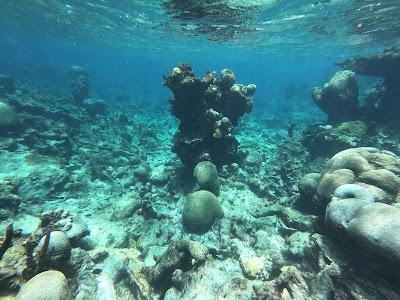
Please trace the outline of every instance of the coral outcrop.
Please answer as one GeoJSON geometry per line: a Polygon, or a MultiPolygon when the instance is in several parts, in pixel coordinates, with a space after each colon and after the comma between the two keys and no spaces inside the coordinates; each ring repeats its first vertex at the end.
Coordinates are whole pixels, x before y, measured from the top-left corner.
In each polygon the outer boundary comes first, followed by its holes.
{"type": "Polygon", "coordinates": [[[313,155],[330,156],[337,152],[345,149],[367,145],[378,145],[385,149],[393,150],[397,153],[398,147],[389,144],[398,144],[398,117],[400,113],[400,104],[398,100],[400,96],[400,50],[393,48],[373,55],[353,58],[335,64],[345,69],[336,73],[329,82],[322,87],[313,88],[312,95],[314,102],[328,115],[327,124],[310,124],[303,133],[303,142],[313,155]],[[360,76],[378,77],[377,82],[359,93],[356,74],[360,76]],[[379,139],[380,135],[385,136],[384,140],[379,139]]]}
{"type": "Polygon", "coordinates": [[[328,115],[328,122],[336,123],[343,121],[353,120],[358,117],[360,108],[358,101],[358,85],[356,75],[354,72],[347,70],[338,72],[322,87],[316,87],[312,89],[312,95],[314,102],[328,115]]]}
{"type": "Polygon", "coordinates": [[[349,59],[336,64],[345,69],[354,71],[358,75],[377,77],[382,79],[383,83],[376,86],[374,91],[367,98],[366,104],[364,108],[368,118],[385,122],[385,121],[397,119],[400,112],[400,102],[398,101],[400,93],[400,49],[393,48],[373,55],[349,59]]]}
{"type": "Polygon", "coordinates": [[[175,97],[170,101],[172,114],[179,119],[180,123],[178,131],[175,135],[174,140],[173,150],[179,157],[184,164],[192,168],[200,161],[209,160],[218,166],[234,162],[237,157],[238,143],[232,131],[237,124],[240,117],[252,110],[254,93],[256,88],[255,84],[244,85],[235,83],[235,76],[232,70],[225,69],[221,71],[220,79],[218,80],[215,72],[208,73],[201,79],[195,76],[191,66],[187,64],[182,64],[173,69],[172,73],[165,77],[164,85],[171,89],[175,97]]]}

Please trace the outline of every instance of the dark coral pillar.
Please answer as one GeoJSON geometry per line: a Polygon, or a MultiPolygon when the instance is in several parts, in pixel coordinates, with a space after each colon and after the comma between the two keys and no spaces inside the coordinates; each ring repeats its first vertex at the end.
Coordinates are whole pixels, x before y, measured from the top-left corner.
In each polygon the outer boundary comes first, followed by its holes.
{"type": "Polygon", "coordinates": [[[170,75],[164,77],[164,85],[172,90],[174,97],[171,101],[171,113],[181,121],[174,139],[173,150],[186,166],[193,167],[198,162],[204,160],[210,160],[218,166],[233,162],[237,159],[238,142],[233,134],[233,127],[237,125],[239,118],[252,110],[253,101],[252,97],[257,87],[253,84],[245,85],[235,83],[235,75],[231,70],[225,69],[221,71],[220,79],[217,79],[215,71],[208,73],[201,79],[196,77],[189,64],[182,64],[172,70],[170,75]]]}

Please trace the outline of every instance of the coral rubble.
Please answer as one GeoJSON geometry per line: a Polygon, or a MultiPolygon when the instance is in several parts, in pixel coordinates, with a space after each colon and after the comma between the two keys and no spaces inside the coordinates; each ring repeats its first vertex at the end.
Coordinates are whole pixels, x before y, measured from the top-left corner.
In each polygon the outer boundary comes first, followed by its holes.
{"type": "Polygon", "coordinates": [[[236,126],[241,116],[251,111],[253,104],[253,95],[255,91],[255,84],[245,86],[241,84],[235,84],[235,75],[231,70],[225,69],[221,71],[220,79],[216,79],[216,72],[208,73],[202,79],[195,77],[192,67],[187,64],[182,64],[172,70],[171,74],[165,77],[165,85],[173,91],[174,97],[171,101],[171,113],[180,120],[179,128],[174,138],[173,151],[177,153],[182,162],[189,167],[194,167],[197,162],[204,160],[210,160],[218,166],[236,161],[238,143],[232,132],[234,126],[236,126]]]}

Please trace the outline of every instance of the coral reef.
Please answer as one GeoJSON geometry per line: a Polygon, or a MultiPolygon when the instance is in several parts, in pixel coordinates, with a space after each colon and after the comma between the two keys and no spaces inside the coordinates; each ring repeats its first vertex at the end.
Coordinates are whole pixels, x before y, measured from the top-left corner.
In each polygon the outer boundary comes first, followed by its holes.
{"type": "Polygon", "coordinates": [[[394,48],[373,55],[345,60],[335,64],[345,69],[345,70],[336,73],[329,82],[322,87],[313,88],[312,93],[314,101],[328,116],[328,122],[334,124],[339,122],[355,120],[376,121],[386,124],[397,119],[398,114],[400,111],[400,106],[397,100],[400,93],[399,83],[400,81],[400,53],[398,49],[394,48]],[[359,91],[356,74],[359,75],[377,77],[383,81],[377,83],[368,93],[363,102],[363,105],[360,106],[358,97],[359,91]]]}
{"type": "MultiPolygon", "coordinates": [[[[351,294],[364,299],[397,299],[400,294],[398,269],[390,265],[398,260],[396,228],[397,219],[395,195],[398,191],[398,158],[388,152],[369,149],[358,149],[340,154],[325,168],[325,159],[310,155],[302,143],[301,129],[307,124],[304,120],[288,131],[285,121],[271,128],[265,125],[265,115],[250,114],[239,124],[235,137],[241,146],[241,151],[236,153],[242,160],[220,163],[196,158],[189,164],[194,169],[184,168],[171,150],[172,142],[170,138],[177,125],[173,117],[157,102],[148,101],[142,105],[125,103],[105,109],[97,99],[84,99],[80,105],[71,105],[65,97],[18,82],[17,91],[1,99],[17,113],[21,123],[21,131],[0,135],[0,158],[3,163],[0,169],[0,233],[8,235],[0,240],[0,251],[4,252],[0,262],[0,288],[5,297],[14,297],[20,288],[22,293],[31,279],[51,269],[62,272],[68,283],[71,299],[217,299],[277,299],[299,297],[310,299],[345,299],[351,294]],[[192,231],[184,223],[186,201],[194,195],[204,195],[206,200],[196,200],[199,206],[189,205],[193,218],[202,229],[201,233],[192,231]],[[337,212],[325,220],[326,207],[337,212]],[[13,223],[12,241],[7,226],[13,223]],[[314,172],[301,181],[301,175],[314,172]],[[351,204],[356,202],[361,206],[360,210],[351,204]],[[373,215],[377,223],[368,222],[373,215]]],[[[349,121],[326,128],[325,134],[343,142],[348,147],[368,142],[383,148],[397,149],[396,133],[363,121],[349,121]]],[[[227,133],[225,116],[234,127],[242,113],[234,115],[237,107],[214,105],[209,115],[221,114],[220,122],[206,122],[208,138],[227,133]]],[[[222,95],[231,93],[235,76],[230,70],[223,70],[220,78],[212,84],[203,86],[205,92],[197,98],[189,98],[188,108],[201,98],[207,100],[207,90],[215,87],[222,95]]],[[[174,83],[197,91],[202,81],[193,76],[183,76],[174,83]]],[[[314,141],[315,151],[323,139],[323,134],[314,141]]],[[[205,104],[202,116],[211,108],[205,104]]],[[[54,292],[45,287],[41,294],[54,292]]],[[[240,88],[252,91],[254,86],[240,88]]],[[[190,116],[186,124],[196,119],[190,116]]],[[[174,69],[176,75],[183,69],[174,69]]]]}
{"type": "Polygon", "coordinates": [[[255,91],[255,85],[251,84],[247,86],[235,83],[235,74],[230,70],[225,69],[221,71],[221,77],[218,81],[215,72],[209,73],[202,79],[196,78],[190,64],[182,64],[172,70],[171,74],[165,77],[164,85],[171,89],[175,97],[171,101],[171,113],[180,120],[179,131],[175,134],[173,150],[179,157],[184,164],[192,168],[201,160],[210,160],[218,166],[234,162],[237,155],[238,143],[232,132],[233,127],[236,126],[241,116],[251,111],[253,102],[252,97],[255,91]]]}
{"type": "Polygon", "coordinates": [[[309,124],[303,133],[303,143],[313,156],[322,156],[329,157],[341,150],[368,145],[373,145],[383,149],[387,149],[398,154],[400,149],[396,145],[398,141],[398,116],[400,109],[398,98],[400,94],[399,84],[400,80],[400,71],[398,71],[400,63],[400,54],[398,49],[393,48],[373,55],[349,59],[337,64],[346,70],[336,73],[329,82],[320,88],[314,88],[311,93],[315,102],[328,116],[327,124],[309,124]],[[375,85],[360,93],[360,98],[355,74],[362,76],[372,76],[380,79],[375,85]]]}

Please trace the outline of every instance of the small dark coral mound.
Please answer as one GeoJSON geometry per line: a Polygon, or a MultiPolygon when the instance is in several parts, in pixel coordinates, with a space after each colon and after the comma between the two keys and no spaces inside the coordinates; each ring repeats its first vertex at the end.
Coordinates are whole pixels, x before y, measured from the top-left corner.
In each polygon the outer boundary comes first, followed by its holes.
{"type": "Polygon", "coordinates": [[[70,79],[70,89],[72,97],[73,102],[76,104],[81,104],[83,100],[87,98],[89,95],[89,83],[88,74],[86,69],[80,66],[72,66],[70,69],[69,73],[70,79]]]}
{"type": "Polygon", "coordinates": [[[367,118],[379,121],[383,121],[397,120],[400,112],[400,103],[399,99],[400,93],[400,50],[393,48],[380,53],[364,57],[358,57],[337,63],[340,67],[354,71],[356,74],[360,75],[376,77],[383,79],[383,83],[376,86],[374,91],[367,99],[365,107],[363,108],[367,118]]]}
{"type": "Polygon", "coordinates": [[[182,64],[178,67],[174,68],[171,74],[165,77],[164,85],[171,89],[174,95],[174,99],[170,100],[172,114],[180,120],[179,128],[174,138],[173,150],[187,167],[194,167],[197,162],[205,160],[210,160],[218,166],[233,162],[237,158],[238,142],[232,133],[233,127],[237,125],[239,118],[252,110],[253,101],[252,97],[257,87],[253,84],[245,85],[235,83],[235,74],[231,70],[223,69],[218,80],[215,72],[208,73],[201,79],[196,77],[190,64],[182,64]]]}
{"type": "Polygon", "coordinates": [[[0,96],[2,96],[5,94],[13,94],[16,90],[16,86],[15,81],[12,77],[5,75],[0,75],[0,96]]]}

